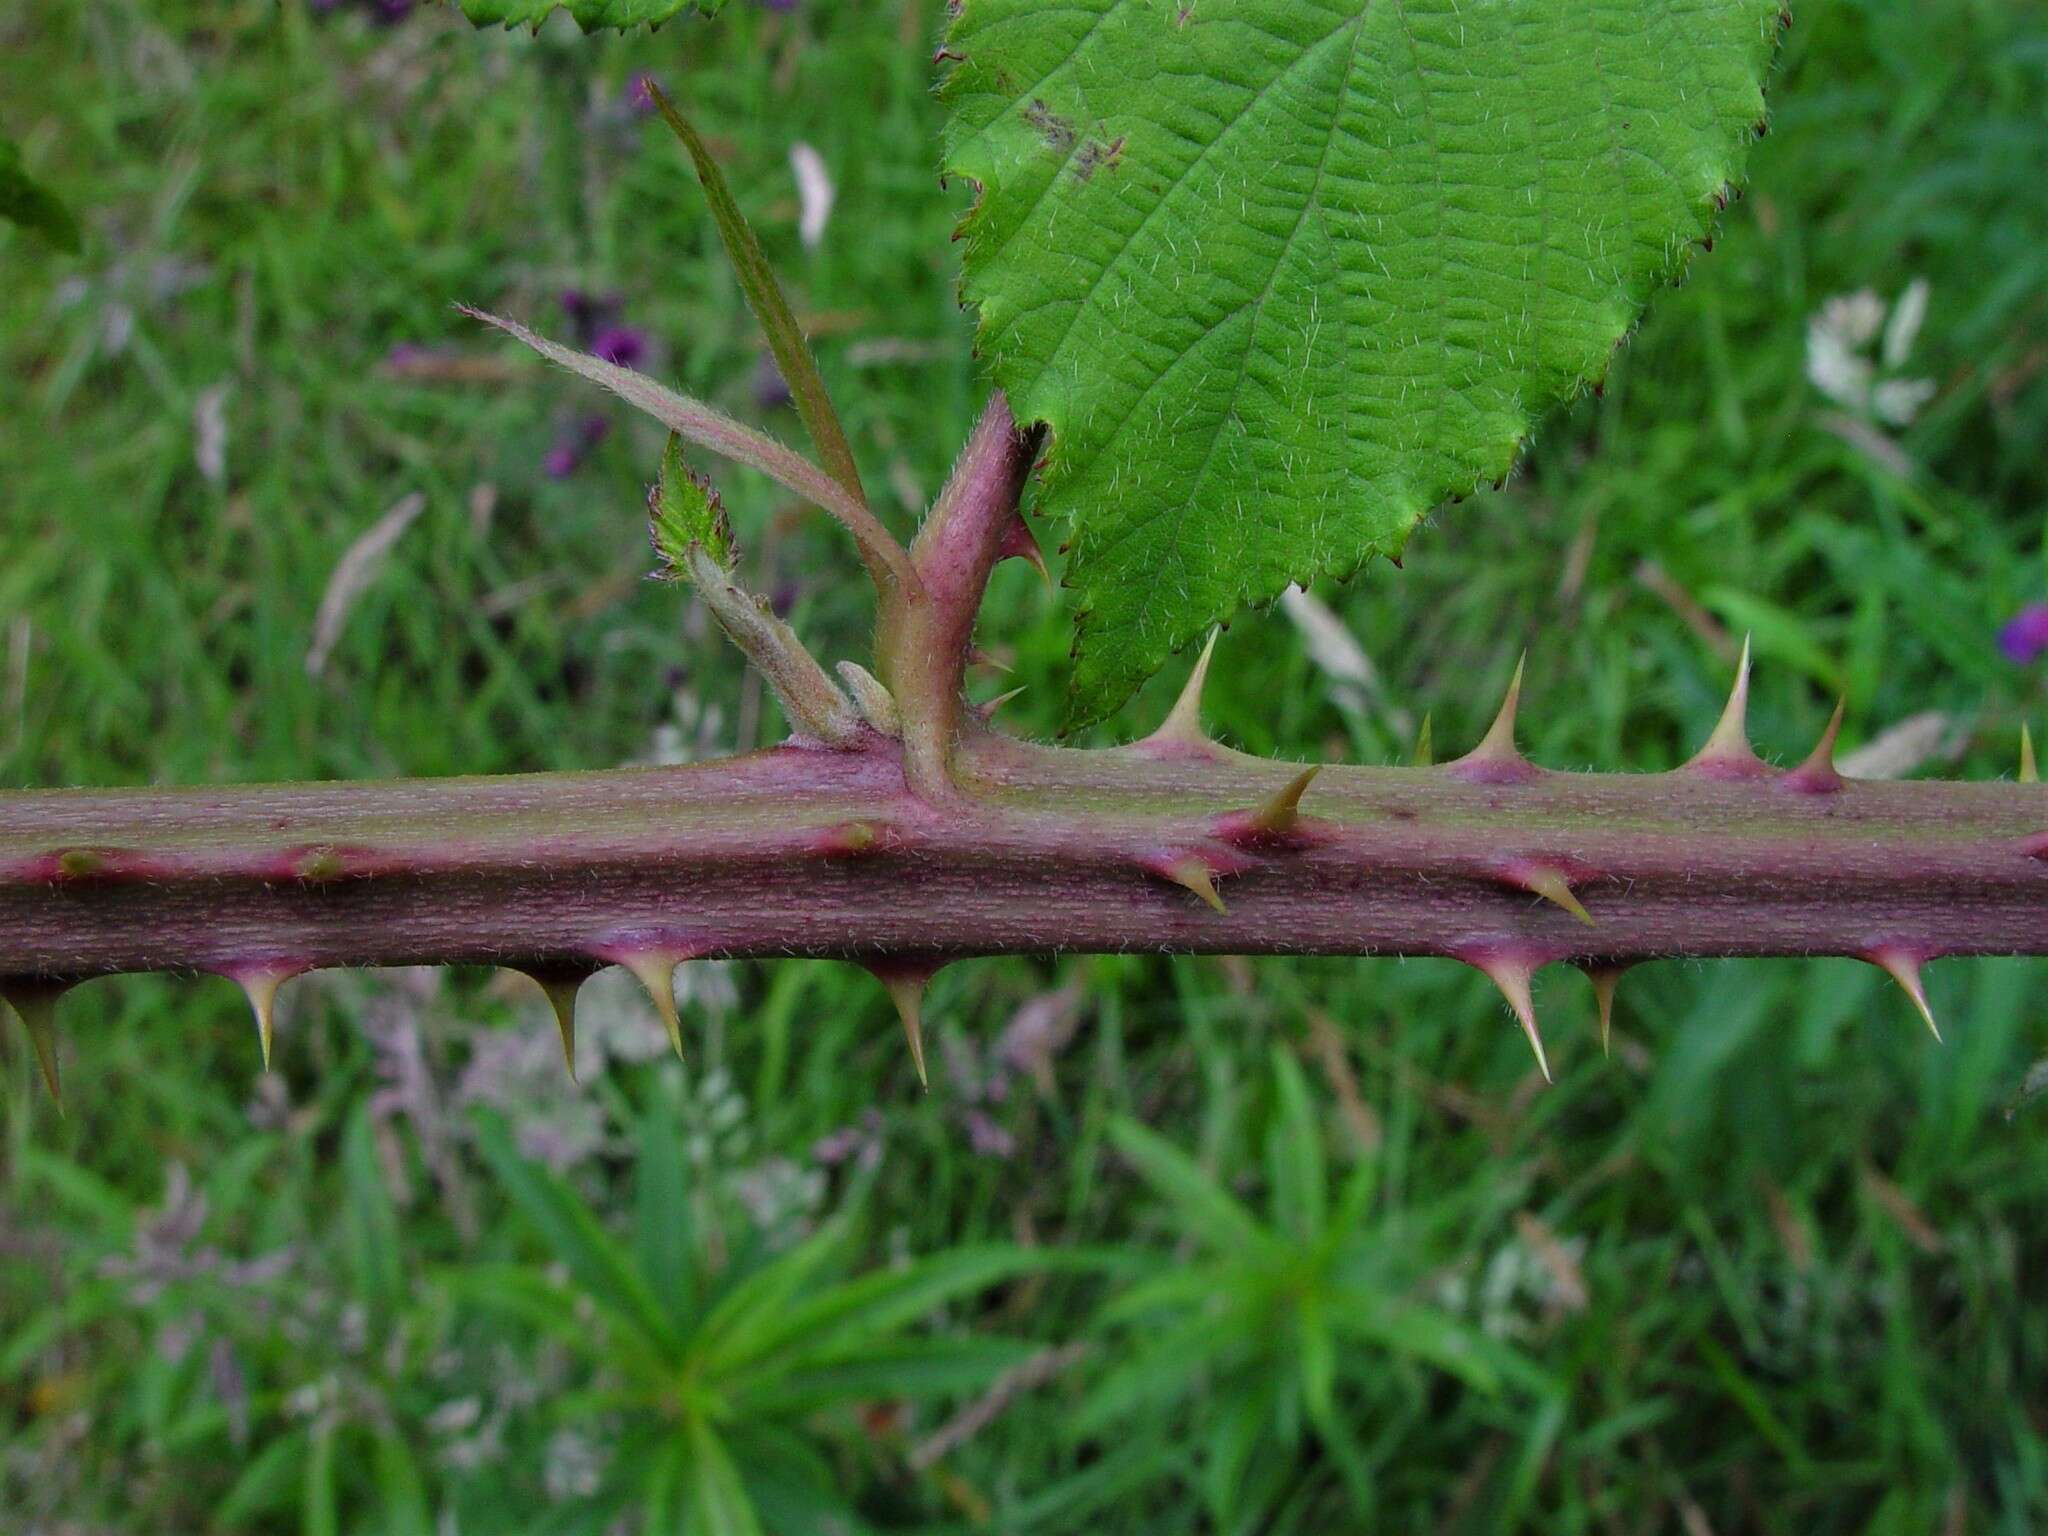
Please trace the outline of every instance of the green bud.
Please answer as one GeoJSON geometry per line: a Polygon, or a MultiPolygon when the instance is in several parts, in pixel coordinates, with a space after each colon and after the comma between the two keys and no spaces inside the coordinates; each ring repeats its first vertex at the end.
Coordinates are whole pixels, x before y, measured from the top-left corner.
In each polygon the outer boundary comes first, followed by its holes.
{"type": "Polygon", "coordinates": [[[693,546],[701,547],[721,571],[730,572],[737,560],[737,550],[720,496],[708,478],[692,470],[683,459],[680,437],[671,433],[664,452],[659,481],[649,494],[650,534],[663,568],[661,574],[669,579],[687,579],[687,553],[693,546]]]}

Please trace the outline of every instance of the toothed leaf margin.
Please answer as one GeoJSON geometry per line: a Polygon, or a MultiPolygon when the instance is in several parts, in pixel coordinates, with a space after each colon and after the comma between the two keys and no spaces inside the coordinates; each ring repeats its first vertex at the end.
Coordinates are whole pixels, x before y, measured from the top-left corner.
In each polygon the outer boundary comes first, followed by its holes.
{"type": "Polygon", "coordinates": [[[1516,0],[1515,4],[1358,0],[963,0],[949,35],[947,170],[982,189],[965,225],[965,296],[979,312],[979,342],[1020,421],[1045,421],[1053,432],[1041,507],[1070,519],[1078,617],[1069,727],[1103,717],[1208,625],[1301,581],[1399,553],[1417,521],[1439,501],[1505,475],[1539,413],[1598,379],[1655,286],[1679,274],[1706,233],[1763,115],[1762,85],[1780,26],[1780,0],[1516,0]]]}

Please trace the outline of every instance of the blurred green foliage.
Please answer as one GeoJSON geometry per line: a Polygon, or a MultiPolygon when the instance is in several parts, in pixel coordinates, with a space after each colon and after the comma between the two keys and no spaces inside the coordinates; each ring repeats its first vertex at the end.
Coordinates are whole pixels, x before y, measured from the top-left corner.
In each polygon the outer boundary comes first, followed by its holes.
{"type": "MultiPolygon", "coordinates": [[[[2040,962],[1952,962],[1930,971],[1941,1049],[1881,976],[1848,962],[1646,966],[1625,982],[1606,1061],[1581,977],[1538,979],[1559,1083],[1542,1090],[1520,1035],[1484,981],[1444,962],[1094,959],[961,965],[939,977],[926,1015],[934,1091],[919,1095],[888,1000],[859,970],[814,964],[686,967],[687,1069],[621,977],[589,984],[575,1089],[536,993],[478,972],[314,976],[285,989],[276,1073],[262,1079],[242,1002],[225,982],[99,981],[66,1003],[67,1120],[51,1116],[17,1038],[0,1047],[0,1527],[37,1531],[807,1530],[2033,1532],[2048,1524],[2048,1111],[2023,1088],[2043,1045],[2040,962]],[[870,1304],[869,1330],[789,1339],[779,1400],[757,1374],[709,1441],[665,1391],[725,1297],[752,1296],[813,1257],[821,1266],[766,1323],[870,1304]]],[[[774,739],[773,709],[670,584],[651,583],[643,518],[662,436],[477,334],[450,306],[465,299],[568,330],[561,294],[616,295],[656,374],[795,439],[680,150],[635,107],[630,76],[649,69],[692,111],[813,333],[868,484],[900,530],[939,483],[981,400],[947,236],[971,192],[937,185],[936,4],[848,0],[616,38],[478,31],[438,8],[393,24],[271,0],[25,0],[0,15],[0,100],[39,177],[85,213],[80,258],[0,228],[0,780],[11,786],[507,771],[708,755],[774,739]],[[350,545],[410,494],[425,500],[308,672],[322,597],[350,545]],[[812,145],[838,191],[823,239],[803,244],[789,151],[812,145]]],[[[2042,674],[2000,657],[1994,632],[2048,577],[2048,182],[2038,172],[2048,17],[2002,0],[1818,0],[1796,16],[1747,196],[1685,288],[1662,297],[1600,398],[1551,423],[1510,485],[1440,513],[1395,570],[1316,592],[1354,649],[1276,609],[1235,623],[1211,676],[1212,722],[1235,745],[1298,758],[1405,759],[1425,710],[1443,752],[1476,738],[1525,643],[1524,747],[1553,767],[1668,767],[1712,724],[1741,629],[1757,636],[1754,730],[1768,755],[1801,756],[1843,692],[1851,750],[1927,715],[1885,749],[1911,772],[2010,775],[2019,722],[2042,719],[2042,674]],[[1926,320],[1897,375],[1935,386],[1908,424],[1809,379],[1810,331],[1834,297],[1872,288],[1885,314],[1923,278],[1926,320]]],[[[824,654],[859,656],[868,616],[842,540],[743,472],[719,477],[748,571],[824,654]]],[[[998,572],[981,638],[1014,669],[1013,729],[1048,730],[1065,676],[1065,618],[1014,562],[998,572]]],[[[1145,729],[1180,681],[1169,674],[1094,739],[1145,729]]]]}

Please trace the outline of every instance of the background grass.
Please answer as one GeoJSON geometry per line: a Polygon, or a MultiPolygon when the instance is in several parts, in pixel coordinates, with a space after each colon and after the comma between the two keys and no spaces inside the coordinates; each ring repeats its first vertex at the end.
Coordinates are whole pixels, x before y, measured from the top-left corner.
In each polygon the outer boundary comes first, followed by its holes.
{"type": "MultiPolygon", "coordinates": [[[[97,982],[67,1005],[68,1120],[50,1114],[9,1037],[0,1211],[0,1530],[640,1530],[664,1413],[620,1408],[546,1329],[471,1307],[465,1276],[548,1272],[549,1256],[474,1141],[478,1106],[502,1108],[611,1228],[630,1226],[647,1124],[676,1123],[718,1265],[847,1211],[861,1270],[991,1240],[1190,1258],[1200,1235],[1107,1138],[1122,1116],[1149,1124],[1262,1213],[1286,1193],[1286,1059],[1306,1069],[1316,1154],[1372,1189],[1358,1252],[1383,1294],[1423,1300],[1526,1364],[1491,1395],[1383,1348],[1347,1343],[1337,1402],[1360,1464],[1272,1405],[1300,1362],[1249,1326],[1136,1391],[1112,1434],[1072,1428],[1145,1366],[1144,1334],[1100,1319],[1127,1281],[1114,1266],[1017,1281],[919,1328],[968,1350],[983,1332],[1088,1348],[927,1466],[912,1451],[980,1387],[868,1395],[804,1421],[845,1514],[775,1514],[768,1528],[1213,1530],[2027,1532],[2048,1527],[2048,1111],[2023,1101],[2046,976],[2039,961],[1937,965],[1928,983],[1950,1043],[1937,1049],[1875,971],[1846,962],[1646,966],[1624,988],[1612,1061],[1593,1050],[1588,990],[1574,973],[1538,982],[1560,1081],[1544,1092],[1497,997],[1449,963],[1106,959],[957,966],[931,1000],[935,1092],[919,1096],[881,990],[850,966],[710,966],[689,983],[690,1068],[667,1062],[630,993],[593,984],[598,1056],[571,1090],[536,998],[485,974],[313,978],[288,989],[277,1074],[259,1081],[241,1002],[223,982],[97,982]],[[1050,1016],[1077,1026],[1035,1079],[1001,1048],[1050,1016]],[[1266,1427],[1242,1491],[1215,1487],[1253,1420],[1266,1427]]],[[[616,292],[663,375],[791,436],[794,416],[756,402],[760,351],[677,149],[626,103],[628,74],[650,69],[690,105],[811,322],[866,477],[901,529],[940,480],[981,399],[946,238],[966,193],[937,184],[936,7],[919,0],[837,0],[620,39],[474,32],[438,9],[392,24],[270,0],[22,0],[0,18],[0,122],[90,231],[77,261],[0,227],[0,780],[13,787],[585,768],[773,740],[774,712],[671,589],[649,583],[639,507],[659,437],[480,336],[450,306],[460,298],[562,328],[560,291],[616,292]],[[323,676],[307,676],[315,613],[337,561],[382,512],[415,491],[426,506],[354,607],[323,676]],[[800,140],[824,156],[840,200],[820,247],[801,248],[787,149],[800,140]],[[547,448],[593,408],[615,429],[574,476],[544,474],[547,448]],[[432,348],[482,377],[421,379],[390,366],[393,348],[432,348]],[[226,428],[217,474],[199,448],[212,410],[226,428]]],[[[2048,476],[2048,180],[2040,175],[2048,15],[2004,0],[1815,0],[1788,36],[1748,194],[1682,290],[1663,296],[1606,389],[1551,425],[1512,484],[1440,514],[1406,562],[1322,593],[1378,671],[1373,690],[1322,671],[1280,611],[1242,616],[1219,651],[1211,718],[1233,743],[1290,756],[1399,759],[1425,711],[1444,749],[1475,739],[1526,644],[1525,747],[1550,766],[1650,769],[1676,762],[1712,724],[1743,629],[1757,639],[1754,730],[1767,755],[1801,756],[1842,694],[1848,747],[1937,711],[1915,772],[2008,775],[2043,679],[1999,655],[1996,627],[2041,592],[2048,476]],[[1857,429],[1804,375],[1807,323],[1831,295],[1923,277],[1932,303],[1909,370],[1939,390],[1910,429],[1857,429]]],[[[844,547],[756,479],[727,485],[751,569],[824,653],[859,654],[866,611],[844,547]]],[[[1016,564],[999,572],[982,633],[1028,689],[1006,718],[1034,731],[1054,721],[1068,639],[1060,605],[1016,564]]],[[[1171,675],[1099,734],[1128,737],[1164,710],[1171,675]]]]}

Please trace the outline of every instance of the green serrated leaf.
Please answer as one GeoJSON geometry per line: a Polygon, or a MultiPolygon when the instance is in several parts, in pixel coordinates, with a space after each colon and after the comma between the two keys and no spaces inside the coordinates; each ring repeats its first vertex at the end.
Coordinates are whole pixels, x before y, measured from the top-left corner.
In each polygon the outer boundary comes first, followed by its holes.
{"type": "Polygon", "coordinates": [[[1041,504],[1070,518],[1080,640],[1068,724],[1097,720],[1214,621],[1315,575],[1348,573],[1376,554],[1398,554],[1417,521],[1438,502],[1505,474],[1540,411],[1598,378],[1654,287],[1680,272],[1711,220],[1763,112],[1761,86],[1779,27],[1780,0],[1075,0],[965,0],[949,38],[947,169],[983,189],[965,225],[965,293],[980,313],[981,345],[1019,418],[1047,421],[1054,438],[1041,504]]]}
{"type": "Polygon", "coordinates": [[[75,219],[63,202],[28,175],[18,146],[4,136],[0,136],[0,218],[38,232],[63,251],[74,254],[82,248],[81,233],[75,219]]]}
{"type": "Polygon", "coordinates": [[[721,497],[708,478],[691,469],[683,457],[680,437],[671,433],[664,451],[660,477],[649,498],[650,534],[665,575],[672,579],[688,579],[687,558],[691,546],[700,545],[722,571],[730,572],[737,560],[736,547],[721,497]]]}
{"type": "Polygon", "coordinates": [[[724,7],[725,0],[455,0],[464,15],[474,24],[537,27],[558,9],[569,14],[585,32],[607,29],[622,30],[640,25],[658,25],[685,15],[713,16],[724,7]]]}

